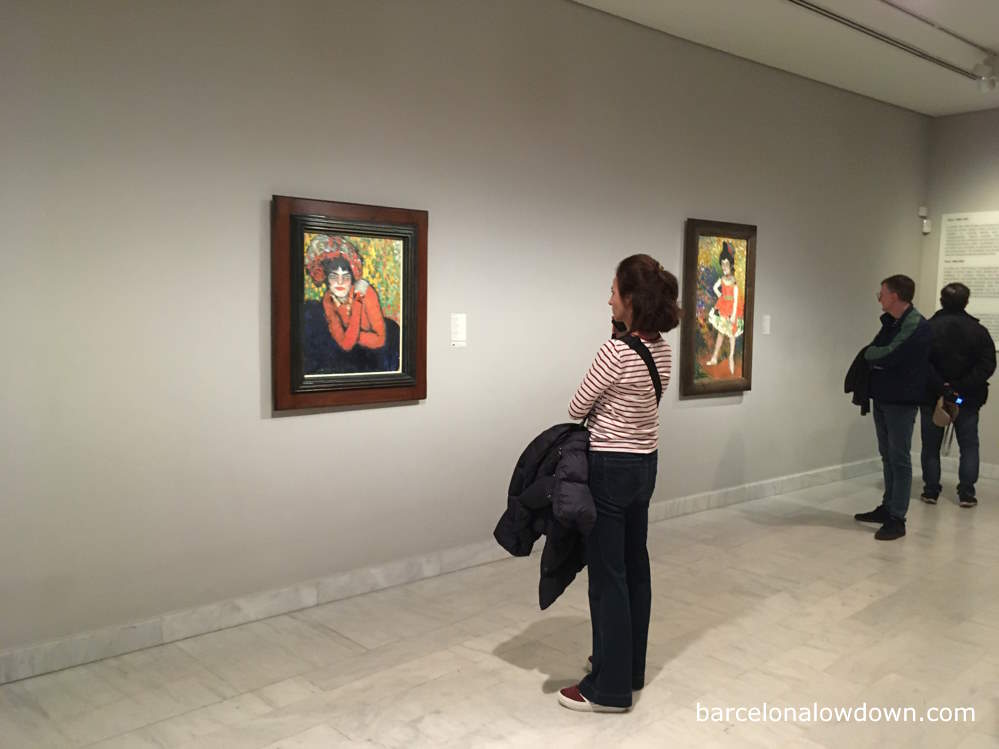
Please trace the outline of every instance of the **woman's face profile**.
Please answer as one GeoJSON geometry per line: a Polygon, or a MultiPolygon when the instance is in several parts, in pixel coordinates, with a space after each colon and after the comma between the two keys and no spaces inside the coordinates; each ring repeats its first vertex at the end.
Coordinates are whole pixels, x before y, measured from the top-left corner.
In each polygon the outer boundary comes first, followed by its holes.
{"type": "Polygon", "coordinates": [[[630,316],[628,306],[620,296],[616,277],[612,280],[611,295],[608,303],[612,310],[612,315],[613,319],[630,324],[630,316]]]}
{"type": "Polygon", "coordinates": [[[731,264],[727,257],[726,258],[721,259],[721,267],[723,274],[727,276],[731,274],[731,264]]]}

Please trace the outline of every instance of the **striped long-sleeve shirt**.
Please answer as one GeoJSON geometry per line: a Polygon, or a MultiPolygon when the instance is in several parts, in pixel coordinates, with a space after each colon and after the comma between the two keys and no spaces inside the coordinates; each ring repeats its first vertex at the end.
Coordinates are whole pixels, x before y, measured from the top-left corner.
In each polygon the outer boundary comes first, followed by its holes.
{"type": "MultiPolygon", "coordinates": [[[[623,341],[612,339],[603,344],[569,405],[569,413],[572,418],[581,419],[593,410],[589,423],[591,450],[637,453],[650,453],[658,449],[659,420],[655,392],[648,368],[642,358],[623,341]]],[[[670,347],[662,337],[656,340],[643,342],[651,352],[659,372],[664,392],[670,380],[672,357],[670,347]]]]}

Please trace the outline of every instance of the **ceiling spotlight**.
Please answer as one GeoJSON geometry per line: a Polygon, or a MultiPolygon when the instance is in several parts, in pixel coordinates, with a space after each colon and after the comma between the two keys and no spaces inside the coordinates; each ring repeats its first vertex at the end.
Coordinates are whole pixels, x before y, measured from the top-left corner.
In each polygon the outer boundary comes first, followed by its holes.
{"type": "Polygon", "coordinates": [[[995,54],[991,54],[981,63],[975,66],[972,71],[977,78],[979,90],[983,93],[988,93],[997,89],[997,76],[999,76],[999,57],[995,54]]]}

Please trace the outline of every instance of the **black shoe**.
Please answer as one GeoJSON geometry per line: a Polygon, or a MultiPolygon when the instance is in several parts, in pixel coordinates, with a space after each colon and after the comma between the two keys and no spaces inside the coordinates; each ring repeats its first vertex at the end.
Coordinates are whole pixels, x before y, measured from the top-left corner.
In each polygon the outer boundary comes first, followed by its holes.
{"type": "Polygon", "coordinates": [[[927,504],[936,505],[938,501],[938,495],[928,495],[924,493],[920,497],[921,500],[927,504]]]}
{"type": "Polygon", "coordinates": [[[875,534],[875,540],[894,540],[906,535],[905,525],[905,521],[890,517],[875,534]]]}
{"type": "Polygon", "coordinates": [[[885,523],[890,519],[890,515],[884,505],[880,505],[872,511],[864,513],[859,513],[854,515],[855,520],[862,522],[885,523]]]}
{"type": "Polygon", "coordinates": [[[959,498],[959,506],[969,508],[977,506],[978,502],[976,497],[972,496],[973,497],[967,497],[959,498]]]}

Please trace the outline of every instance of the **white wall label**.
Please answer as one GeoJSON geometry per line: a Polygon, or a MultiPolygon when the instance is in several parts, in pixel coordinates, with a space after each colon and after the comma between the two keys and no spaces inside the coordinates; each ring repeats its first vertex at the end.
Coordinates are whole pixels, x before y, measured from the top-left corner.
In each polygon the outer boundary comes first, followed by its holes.
{"type": "Polygon", "coordinates": [[[989,331],[995,341],[999,344],[999,211],[945,214],[942,218],[937,290],[949,283],[958,282],[965,284],[971,291],[968,313],[978,318],[989,331]]]}
{"type": "Polygon", "coordinates": [[[771,335],[771,317],[768,313],[762,316],[762,335],[771,335]]]}
{"type": "Polygon", "coordinates": [[[463,347],[467,347],[467,315],[464,313],[452,313],[450,324],[450,346],[454,348],[463,347]]]}

